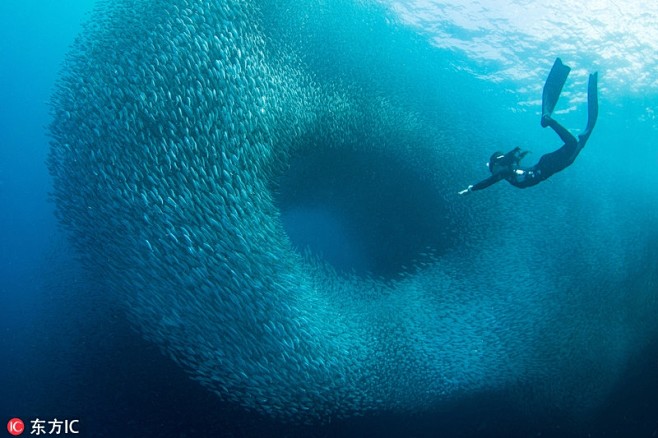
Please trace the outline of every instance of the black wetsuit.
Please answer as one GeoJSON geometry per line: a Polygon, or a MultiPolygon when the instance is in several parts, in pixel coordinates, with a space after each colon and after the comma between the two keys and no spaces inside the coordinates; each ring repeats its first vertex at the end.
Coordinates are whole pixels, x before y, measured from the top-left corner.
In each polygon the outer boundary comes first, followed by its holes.
{"type": "Polygon", "coordinates": [[[520,160],[526,154],[517,148],[505,154],[494,154],[490,160],[490,169],[492,173],[490,177],[471,186],[458,193],[462,194],[486,188],[499,181],[505,179],[511,184],[519,188],[531,187],[543,181],[572,164],[586,143],[595,125],[598,115],[598,97],[597,93],[598,73],[590,74],[588,84],[588,120],[585,130],[576,138],[566,129],[550,117],[556,100],[560,93],[569,68],[564,66],[558,57],[544,88],[544,94],[542,104],[542,116],[541,123],[542,127],[550,126],[560,137],[564,143],[562,147],[555,151],[542,156],[536,165],[529,167],[521,167],[520,160]],[[547,105],[546,96],[547,84],[552,86],[547,89],[553,93],[553,105],[547,105]],[[552,79],[551,85],[548,81],[556,74],[561,77],[552,79]]]}
{"type": "Polygon", "coordinates": [[[591,131],[579,135],[577,139],[565,128],[550,117],[544,118],[546,126],[550,126],[560,137],[564,143],[562,147],[555,151],[542,156],[536,165],[529,167],[523,167],[518,164],[521,156],[519,147],[505,154],[513,162],[488,178],[473,185],[470,190],[482,190],[501,180],[506,179],[511,184],[519,188],[524,188],[536,185],[572,164],[579,153],[585,145],[591,131]]]}

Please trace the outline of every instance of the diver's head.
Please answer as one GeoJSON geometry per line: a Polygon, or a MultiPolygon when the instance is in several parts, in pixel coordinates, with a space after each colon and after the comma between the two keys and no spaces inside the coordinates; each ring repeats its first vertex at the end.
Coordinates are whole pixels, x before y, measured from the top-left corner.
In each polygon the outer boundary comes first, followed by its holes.
{"type": "Polygon", "coordinates": [[[492,174],[498,173],[506,167],[506,163],[505,156],[502,152],[497,151],[492,154],[488,163],[487,164],[489,169],[492,174]]]}

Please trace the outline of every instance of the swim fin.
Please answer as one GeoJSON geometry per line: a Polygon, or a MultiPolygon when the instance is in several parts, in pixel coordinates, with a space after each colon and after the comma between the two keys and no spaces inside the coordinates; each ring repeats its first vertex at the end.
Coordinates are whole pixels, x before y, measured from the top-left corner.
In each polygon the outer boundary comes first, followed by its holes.
{"type": "Polygon", "coordinates": [[[543,89],[542,100],[542,118],[546,115],[551,116],[561,93],[563,87],[570,72],[571,68],[563,64],[559,56],[555,61],[551,70],[547,78],[543,89]]]}
{"type": "Polygon", "coordinates": [[[582,141],[586,141],[590,135],[596,123],[598,116],[598,94],[597,90],[598,78],[598,72],[589,75],[588,88],[588,121],[585,129],[579,136],[582,141]]]}

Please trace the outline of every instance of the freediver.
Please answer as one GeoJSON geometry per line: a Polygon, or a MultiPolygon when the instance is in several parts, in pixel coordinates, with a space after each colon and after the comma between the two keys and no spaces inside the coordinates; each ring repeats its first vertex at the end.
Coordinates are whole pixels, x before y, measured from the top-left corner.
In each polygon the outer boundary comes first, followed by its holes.
{"type": "Polygon", "coordinates": [[[595,125],[598,115],[597,72],[589,75],[588,88],[588,120],[585,130],[576,138],[565,128],[552,118],[552,114],[565,82],[571,69],[562,63],[561,59],[557,57],[543,88],[541,126],[545,127],[549,126],[555,131],[565,144],[555,151],[542,156],[536,165],[529,167],[520,166],[520,161],[527,153],[518,147],[507,153],[495,152],[487,164],[492,175],[488,178],[466,188],[458,193],[464,195],[476,190],[482,190],[503,179],[518,188],[524,188],[536,185],[572,164],[579,153],[585,145],[595,125]]]}

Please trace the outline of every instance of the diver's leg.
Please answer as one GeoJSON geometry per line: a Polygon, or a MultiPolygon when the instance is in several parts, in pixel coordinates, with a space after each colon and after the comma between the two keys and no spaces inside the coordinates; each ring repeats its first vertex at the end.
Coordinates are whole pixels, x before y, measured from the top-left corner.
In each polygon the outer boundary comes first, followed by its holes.
{"type": "Polygon", "coordinates": [[[577,140],[569,131],[556,121],[550,117],[545,117],[547,126],[550,126],[560,137],[565,144],[557,150],[553,152],[543,155],[535,166],[536,172],[541,176],[543,180],[571,165],[584,145],[584,143],[577,140]]]}
{"type": "Polygon", "coordinates": [[[570,132],[551,117],[546,115],[542,117],[542,124],[546,126],[550,126],[560,137],[565,144],[565,146],[575,147],[577,145],[578,141],[570,132]]]}
{"type": "Polygon", "coordinates": [[[570,148],[565,144],[560,149],[542,156],[539,161],[534,167],[534,172],[540,178],[537,178],[537,183],[547,179],[554,174],[568,167],[573,161],[572,157],[575,158],[574,153],[575,148],[570,148]]]}
{"type": "Polygon", "coordinates": [[[588,120],[586,128],[578,137],[578,140],[564,127],[547,115],[542,116],[542,126],[550,126],[560,137],[565,143],[562,147],[555,151],[542,156],[537,164],[533,168],[534,172],[540,176],[534,182],[535,184],[548,178],[552,175],[562,170],[571,165],[584,146],[589,137],[596,122],[598,115],[597,73],[590,74],[588,86],[588,120]]]}
{"type": "Polygon", "coordinates": [[[543,180],[571,165],[585,144],[583,141],[577,141],[575,137],[559,124],[551,119],[550,125],[561,138],[566,143],[556,151],[543,155],[535,166],[536,171],[541,175],[543,180]]]}

